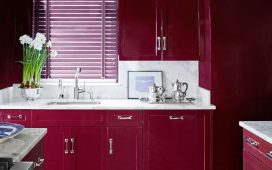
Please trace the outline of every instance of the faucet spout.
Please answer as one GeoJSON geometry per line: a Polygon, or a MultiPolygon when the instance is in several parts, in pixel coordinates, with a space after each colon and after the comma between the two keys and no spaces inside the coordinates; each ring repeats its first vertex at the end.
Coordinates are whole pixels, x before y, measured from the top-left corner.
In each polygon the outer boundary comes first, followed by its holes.
{"type": "Polygon", "coordinates": [[[74,95],[74,99],[79,99],[79,93],[81,93],[85,91],[85,89],[80,89],[79,86],[79,75],[81,71],[81,68],[77,68],[76,71],[75,76],[75,80],[74,95]]]}

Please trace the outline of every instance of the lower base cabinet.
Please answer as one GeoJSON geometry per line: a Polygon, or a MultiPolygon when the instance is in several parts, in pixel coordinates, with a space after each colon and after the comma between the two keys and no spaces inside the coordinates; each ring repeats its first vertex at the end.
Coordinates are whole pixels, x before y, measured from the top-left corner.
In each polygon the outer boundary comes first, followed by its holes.
{"type": "Polygon", "coordinates": [[[206,162],[210,161],[205,159],[205,138],[204,134],[205,128],[204,118],[205,114],[200,111],[196,112],[192,111],[161,111],[156,110],[152,111],[144,111],[144,169],[147,170],[201,170],[208,169],[204,167],[206,162]]]}
{"type": "Polygon", "coordinates": [[[142,128],[140,127],[111,127],[107,130],[109,130],[109,135],[108,137],[109,145],[108,170],[141,170],[142,168],[142,128]]]}
{"type": "Polygon", "coordinates": [[[207,111],[162,110],[150,110],[146,111],[128,110],[101,111],[89,110],[82,111],[50,110],[34,110],[32,113],[32,127],[41,127],[48,128],[48,132],[45,138],[45,160],[44,169],[47,170],[210,170],[211,168],[211,127],[211,113],[207,111]]]}

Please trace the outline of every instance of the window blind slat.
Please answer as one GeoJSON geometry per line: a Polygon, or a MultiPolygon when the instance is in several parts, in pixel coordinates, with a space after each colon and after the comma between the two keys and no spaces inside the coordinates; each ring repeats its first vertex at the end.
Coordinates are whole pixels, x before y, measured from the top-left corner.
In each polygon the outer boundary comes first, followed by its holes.
{"type": "Polygon", "coordinates": [[[108,79],[117,79],[117,65],[118,67],[117,48],[117,0],[34,0],[33,30],[35,35],[36,32],[47,33],[53,44],[52,50],[58,50],[58,55],[54,58],[49,58],[48,73],[46,73],[46,69],[43,70],[42,75],[48,75],[50,76],[45,78],[74,78],[74,74],[77,67],[82,67],[81,78],[92,79],[99,79],[103,78],[108,79]],[[45,17],[48,16],[48,21],[45,17]]]}

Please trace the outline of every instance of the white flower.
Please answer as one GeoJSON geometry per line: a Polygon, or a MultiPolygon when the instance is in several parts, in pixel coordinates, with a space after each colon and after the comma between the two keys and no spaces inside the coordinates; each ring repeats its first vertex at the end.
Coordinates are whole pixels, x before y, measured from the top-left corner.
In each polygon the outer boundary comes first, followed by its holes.
{"type": "Polygon", "coordinates": [[[42,41],[40,41],[35,38],[30,44],[31,49],[32,47],[37,50],[40,51],[42,50],[43,44],[40,42],[42,41]]]}
{"type": "Polygon", "coordinates": [[[38,32],[36,35],[35,40],[39,41],[43,44],[47,43],[46,42],[46,38],[44,34],[38,32]]]}
{"type": "Polygon", "coordinates": [[[51,48],[52,46],[52,42],[49,40],[46,45],[46,47],[51,48]]]}
{"type": "Polygon", "coordinates": [[[27,35],[24,35],[19,38],[19,39],[22,45],[27,44],[32,44],[30,43],[34,40],[32,38],[27,35]]]}
{"type": "Polygon", "coordinates": [[[57,51],[52,50],[50,53],[50,56],[53,57],[57,56],[57,51]]]}

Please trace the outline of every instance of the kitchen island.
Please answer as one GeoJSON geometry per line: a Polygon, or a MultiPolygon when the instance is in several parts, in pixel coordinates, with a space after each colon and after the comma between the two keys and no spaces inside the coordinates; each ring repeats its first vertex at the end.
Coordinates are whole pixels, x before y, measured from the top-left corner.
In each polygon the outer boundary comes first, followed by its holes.
{"type": "Polygon", "coordinates": [[[13,138],[10,139],[5,142],[0,144],[0,157],[8,157],[13,158],[14,163],[15,162],[22,161],[31,150],[41,141],[46,134],[47,133],[47,129],[45,128],[25,128],[21,133],[13,138]]]}

